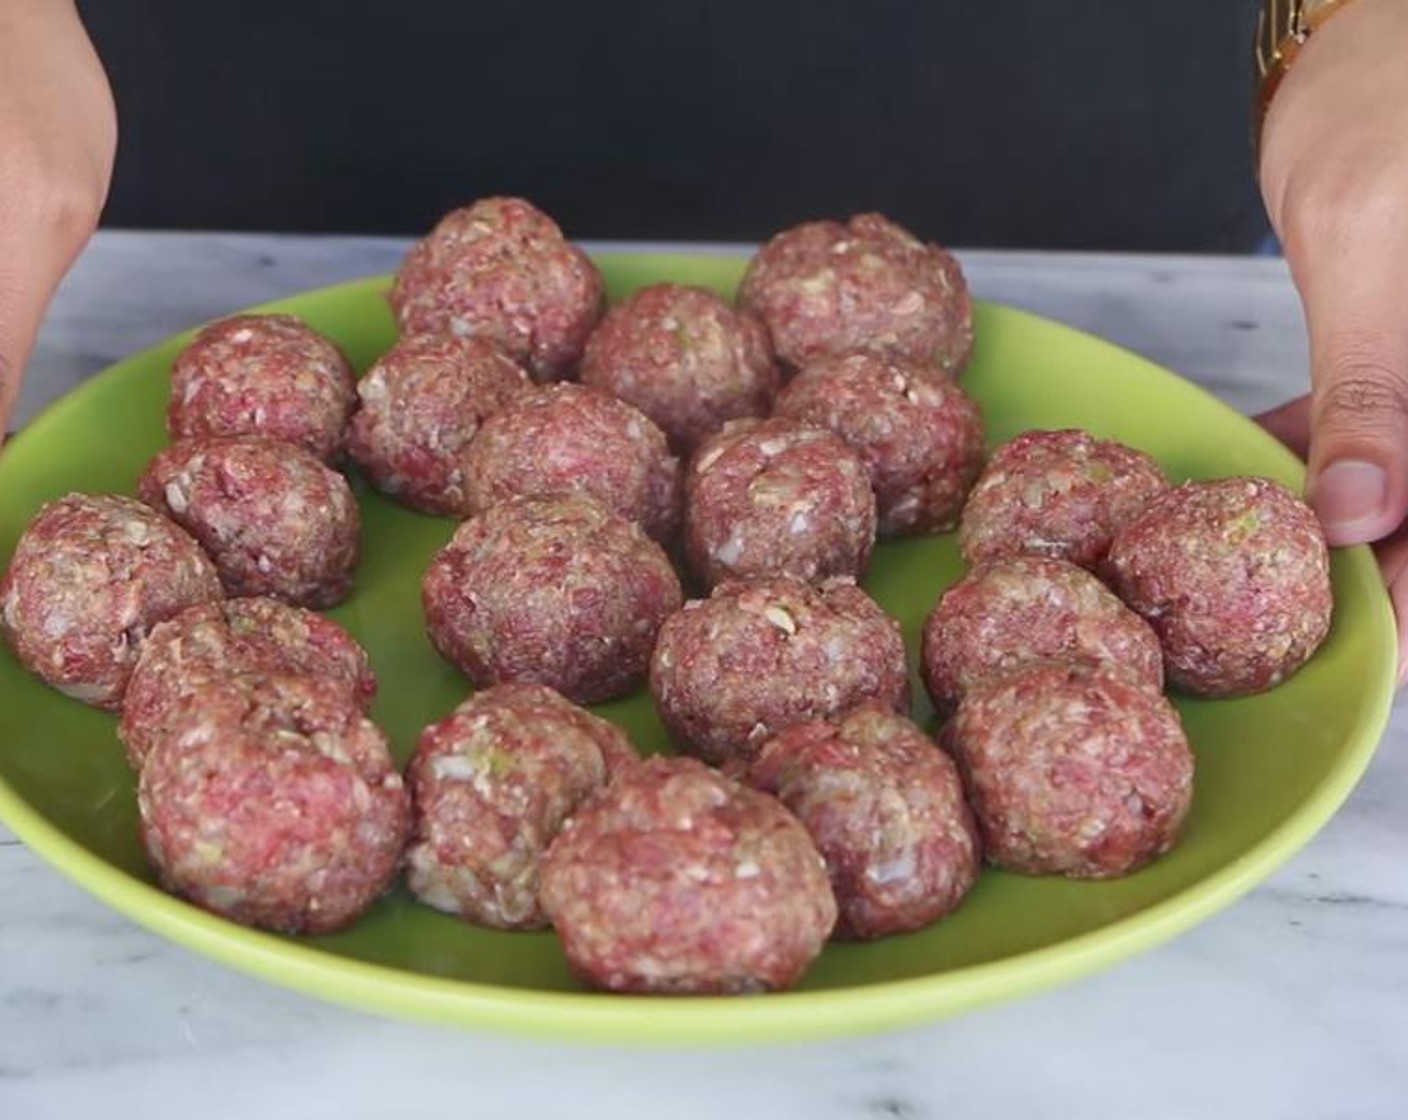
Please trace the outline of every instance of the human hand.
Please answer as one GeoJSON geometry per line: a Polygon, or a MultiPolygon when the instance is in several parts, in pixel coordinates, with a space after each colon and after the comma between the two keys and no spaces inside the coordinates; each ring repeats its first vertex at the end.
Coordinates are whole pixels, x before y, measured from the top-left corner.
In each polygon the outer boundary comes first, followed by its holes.
{"type": "Polygon", "coordinates": [[[115,113],[106,77],[70,0],[6,0],[0,7],[0,190],[0,436],[1,440],[39,324],[54,290],[96,226],[108,189],[116,140],[115,113]]]}
{"type": "Polygon", "coordinates": [[[1308,461],[1307,498],[1320,516],[1331,545],[1374,542],[1399,623],[1399,684],[1408,676],[1408,0],[1353,0],[1309,37],[1273,98],[1263,129],[1260,170],[1263,197],[1305,308],[1311,359],[1311,392],[1257,418],[1275,435],[1308,461]]]}

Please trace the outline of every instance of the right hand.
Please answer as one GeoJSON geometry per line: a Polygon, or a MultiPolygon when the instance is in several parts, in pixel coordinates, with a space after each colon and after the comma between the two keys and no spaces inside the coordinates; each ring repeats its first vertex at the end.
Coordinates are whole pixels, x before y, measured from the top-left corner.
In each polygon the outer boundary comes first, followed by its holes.
{"type": "Polygon", "coordinates": [[[1408,51],[1408,3],[1403,0],[1354,0],[1325,21],[1299,52],[1273,98],[1266,118],[1260,164],[1262,193],[1305,309],[1311,356],[1311,394],[1261,417],[1264,426],[1307,459],[1307,497],[1320,516],[1331,546],[1374,543],[1398,620],[1400,684],[1408,675],[1408,297],[1408,51]]]}
{"type": "Polygon", "coordinates": [[[95,228],[108,191],[116,143],[116,115],[107,79],[71,0],[5,0],[0,7],[0,203],[0,440],[11,412],[42,316],[57,286],[95,228]]]}

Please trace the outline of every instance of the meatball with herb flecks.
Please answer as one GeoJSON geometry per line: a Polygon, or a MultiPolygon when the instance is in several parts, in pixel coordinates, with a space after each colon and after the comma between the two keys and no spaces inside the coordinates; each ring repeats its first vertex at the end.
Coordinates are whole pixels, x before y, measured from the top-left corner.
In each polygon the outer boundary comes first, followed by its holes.
{"type": "Polygon", "coordinates": [[[346,426],[355,404],[354,375],[339,347],[295,315],[250,313],[232,316],[205,326],[173,361],[167,427],[174,439],[252,435],[296,444],[324,462],[335,463],[342,457],[346,426]]]}
{"type": "Polygon", "coordinates": [[[900,711],[907,710],[910,693],[901,627],[850,579],[836,578],[814,586],[789,575],[726,582],[707,599],[690,601],[662,626],[650,666],[650,688],[659,714],[673,741],[682,749],[714,763],[754,753],[764,741],[796,722],[833,715],[871,699],[900,711]]]}
{"type": "Polygon", "coordinates": [[[1321,526],[1309,506],[1280,483],[1257,477],[1233,477],[1205,482],[1190,482],[1166,492],[1116,536],[1106,566],[1114,590],[1155,629],[1162,645],[1168,678],[1173,686],[1198,696],[1225,696],[1265,691],[1300,669],[1329,633],[1333,606],[1328,550],[1321,526]]]}
{"type": "Polygon", "coordinates": [[[570,375],[603,308],[604,286],[600,272],[584,252],[566,240],[556,222],[525,200],[509,197],[489,197],[445,215],[425,238],[412,248],[397,271],[389,299],[402,333],[445,331],[488,338],[526,368],[536,382],[557,380],[570,375]]]}
{"type": "Polygon", "coordinates": [[[22,533],[0,584],[0,629],[25,668],[70,697],[106,709],[119,707],[147,635],[157,624],[191,606],[220,599],[223,594],[216,570],[195,539],[180,527],[136,499],[121,496],[71,494],[43,506],[22,533]]]}
{"type": "Polygon", "coordinates": [[[795,983],[818,955],[836,919],[836,906],[821,858],[805,829],[777,800],[743,786],[692,759],[656,757],[632,767],[586,801],[555,837],[542,864],[541,902],[559,937],[572,971],[587,984],[610,991],[652,993],[741,993],[781,989],[795,983]]]}
{"type": "Polygon", "coordinates": [[[679,581],[663,550],[636,525],[582,494],[540,498],[512,498],[465,522],[432,561],[422,581],[422,598],[428,632],[436,648],[477,686],[513,681],[547,684],[578,703],[593,703],[626,694],[643,679],[660,626],[683,602],[679,581]]]}
{"type": "Polygon", "coordinates": [[[774,235],[753,257],[739,291],[739,305],[757,314],[767,326],[778,355],[794,370],[824,356],[862,350],[935,363],[949,375],[958,375],[967,364],[973,345],[972,305],[959,262],[941,247],[924,243],[884,215],[869,213],[852,216],[846,223],[813,220],[774,235]]]}
{"type": "Polygon", "coordinates": [[[686,455],[731,419],[766,416],[779,386],[780,375],[765,327],[752,313],[734,308],[708,289],[672,283],[658,283],[640,289],[609,310],[589,338],[579,371],[582,382],[605,390],[639,408],[663,430],[677,454],[686,455]]]}

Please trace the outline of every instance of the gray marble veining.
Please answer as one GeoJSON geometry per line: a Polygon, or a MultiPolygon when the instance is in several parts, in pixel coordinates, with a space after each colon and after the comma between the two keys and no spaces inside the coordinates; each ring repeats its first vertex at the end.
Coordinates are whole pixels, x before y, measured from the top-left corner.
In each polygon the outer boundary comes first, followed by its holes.
{"type": "MultiPolygon", "coordinates": [[[[1173,942],[1088,979],[1016,1002],[917,1029],[873,1037],[735,1051],[650,1053],[549,1044],[391,1022],[324,1004],[244,976],[152,936],[73,887],[0,828],[0,1119],[46,1120],[109,1112],[147,1117],[386,1116],[420,1108],[521,1115],[824,1118],[1016,1117],[1280,1120],[1401,1117],[1408,1110],[1408,812],[1408,704],[1400,697],[1386,739],[1361,786],[1329,826],[1284,869],[1241,901],[1173,942]]],[[[1280,262],[1268,260],[975,252],[962,257],[976,293],[1048,315],[1119,342],[1190,377],[1244,411],[1261,408],[1304,389],[1306,352],[1296,297],[1280,262]]],[[[251,303],[395,267],[405,242],[383,239],[110,233],[100,235],[57,297],[35,355],[18,420],[123,355],[198,322],[251,303]]]]}

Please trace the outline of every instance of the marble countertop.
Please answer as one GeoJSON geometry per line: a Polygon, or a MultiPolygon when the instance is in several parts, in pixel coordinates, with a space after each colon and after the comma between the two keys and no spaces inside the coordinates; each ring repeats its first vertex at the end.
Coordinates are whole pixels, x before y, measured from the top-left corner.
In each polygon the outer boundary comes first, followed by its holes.
{"type": "MultiPolygon", "coordinates": [[[[242,975],[151,935],[72,886],[0,827],[0,1119],[47,1120],[101,1112],[145,1117],[361,1117],[439,1106],[485,1116],[516,1115],[826,1118],[1019,1117],[1140,1118],[1390,1118],[1408,1104],[1408,708],[1400,695],[1381,749],[1362,783],[1335,819],[1277,875],[1233,906],[1161,948],[1064,988],[924,1027],[880,1036],[743,1050],[649,1052],[553,1044],[400,1023],[334,1007],[242,975]]],[[[1199,382],[1239,409],[1262,408],[1304,387],[1305,351],[1299,307],[1284,267],[1276,260],[969,252],[962,259],[977,294],[1034,310],[1113,339],[1199,382]]],[[[80,261],[56,300],[34,356],[16,422],[121,356],[201,320],[298,290],[392,269],[405,243],[388,239],[103,232],[80,261]]]]}

